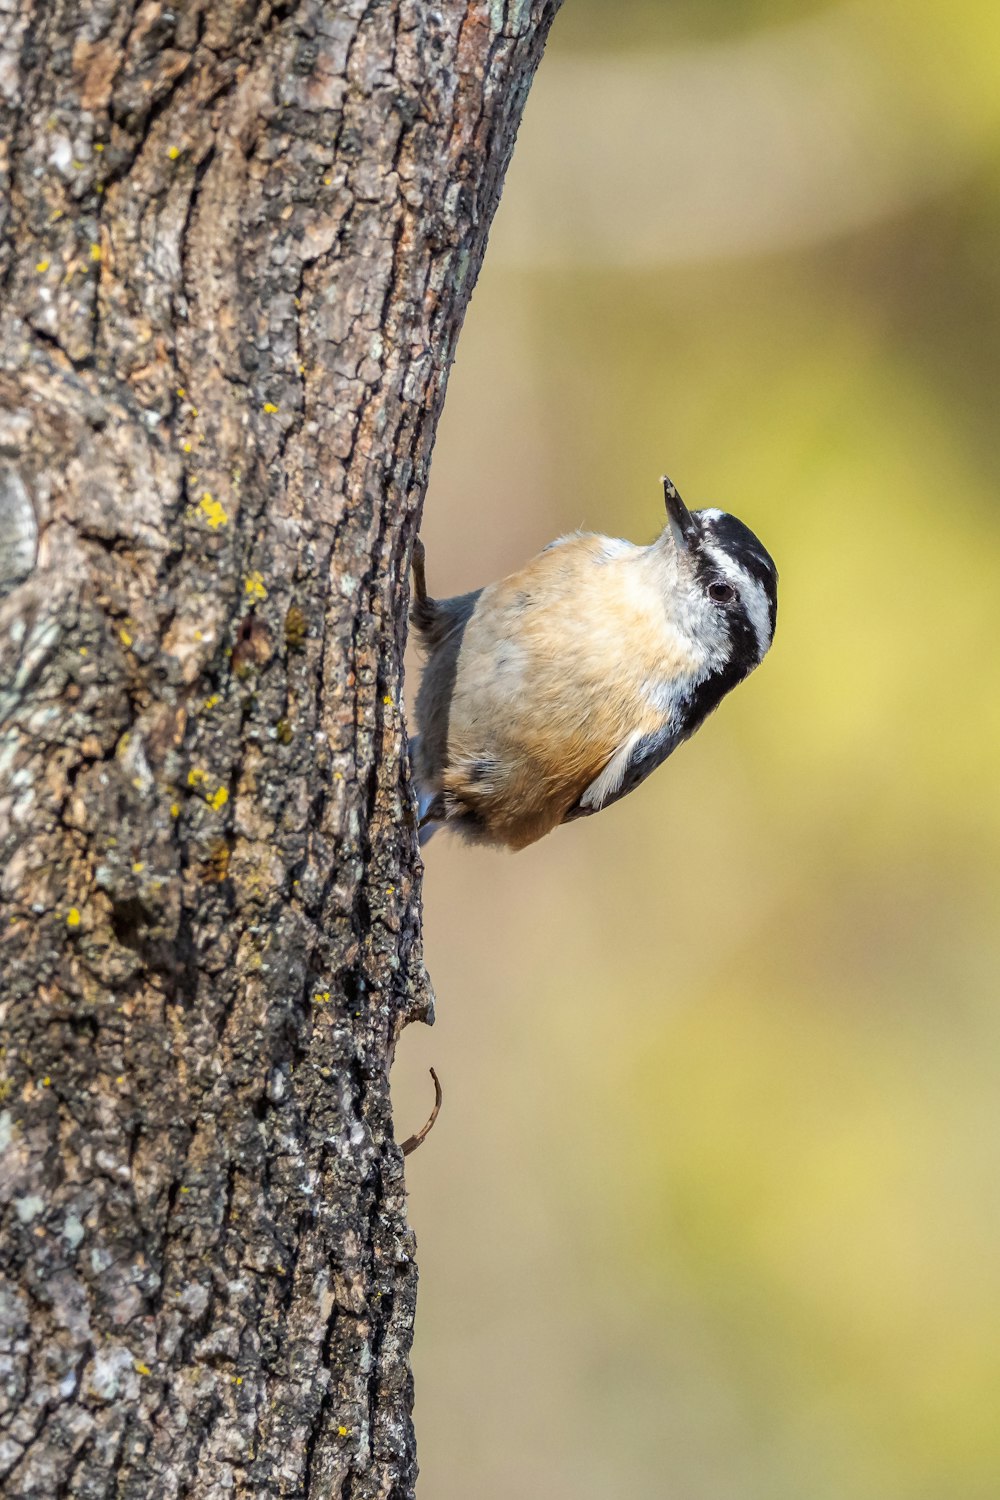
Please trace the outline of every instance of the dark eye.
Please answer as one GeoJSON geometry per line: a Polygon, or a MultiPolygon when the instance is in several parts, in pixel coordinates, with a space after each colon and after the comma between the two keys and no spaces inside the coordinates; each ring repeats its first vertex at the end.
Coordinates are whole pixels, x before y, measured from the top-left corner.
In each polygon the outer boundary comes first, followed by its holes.
{"type": "Polygon", "coordinates": [[[709,585],[708,590],[709,597],[715,601],[721,603],[730,603],[735,597],[735,590],[730,584],[722,582],[715,582],[709,585]]]}

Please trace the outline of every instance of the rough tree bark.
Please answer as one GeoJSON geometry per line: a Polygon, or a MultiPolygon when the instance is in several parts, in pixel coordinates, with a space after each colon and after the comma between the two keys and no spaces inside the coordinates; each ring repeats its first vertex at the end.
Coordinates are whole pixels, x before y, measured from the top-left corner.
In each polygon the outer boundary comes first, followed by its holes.
{"type": "Polygon", "coordinates": [[[532,75],[558,0],[88,0],[0,0],[0,580],[0,812],[3,976],[0,1486],[8,1497],[411,1496],[416,1474],[408,1364],[417,1278],[389,1106],[388,1070],[399,1029],[431,1010],[420,945],[419,874],[400,696],[409,557],[449,367],[532,75]]]}

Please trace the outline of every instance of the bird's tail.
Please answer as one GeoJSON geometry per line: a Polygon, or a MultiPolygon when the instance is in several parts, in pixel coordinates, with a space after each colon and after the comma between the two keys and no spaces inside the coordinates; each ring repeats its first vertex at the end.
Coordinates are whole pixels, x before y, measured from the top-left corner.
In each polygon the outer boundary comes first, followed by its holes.
{"type": "Polygon", "coordinates": [[[410,610],[411,620],[418,631],[427,638],[435,636],[441,613],[438,601],[430,597],[427,592],[425,572],[425,549],[422,541],[419,537],[414,540],[412,560],[413,586],[410,610]]]}

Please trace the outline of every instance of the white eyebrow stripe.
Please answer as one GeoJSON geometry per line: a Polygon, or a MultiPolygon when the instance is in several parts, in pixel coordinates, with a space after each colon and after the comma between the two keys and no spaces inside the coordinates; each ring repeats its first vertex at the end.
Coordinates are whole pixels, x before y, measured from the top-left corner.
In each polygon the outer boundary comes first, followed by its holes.
{"type": "Polygon", "coordinates": [[[721,575],[735,587],[756,635],[760,661],[771,645],[772,634],[769,602],[763,585],[747,573],[721,548],[708,544],[702,549],[718,569],[721,575]]]}

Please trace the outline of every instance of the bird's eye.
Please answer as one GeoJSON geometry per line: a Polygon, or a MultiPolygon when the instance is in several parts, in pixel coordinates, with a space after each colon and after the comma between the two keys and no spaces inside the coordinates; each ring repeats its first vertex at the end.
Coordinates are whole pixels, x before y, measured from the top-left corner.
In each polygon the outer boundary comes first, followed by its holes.
{"type": "Polygon", "coordinates": [[[708,586],[708,593],[711,599],[720,603],[730,603],[735,597],[735,589],[730,584],[722,582],[714,582],[708,586]]]}

